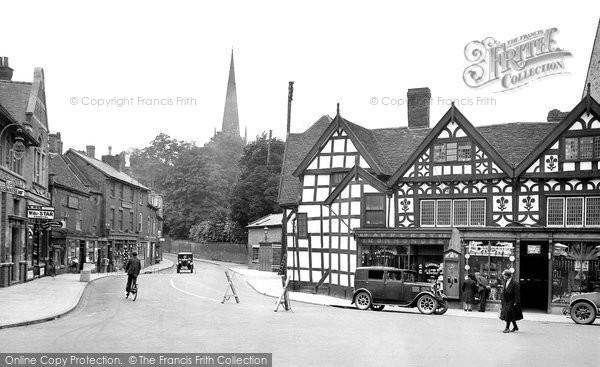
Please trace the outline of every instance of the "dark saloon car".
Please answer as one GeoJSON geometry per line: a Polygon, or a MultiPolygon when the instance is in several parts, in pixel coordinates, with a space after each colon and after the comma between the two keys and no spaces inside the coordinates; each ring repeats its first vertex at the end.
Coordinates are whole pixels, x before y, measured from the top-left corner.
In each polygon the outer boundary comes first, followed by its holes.
{"type": "Polygon", "coordinates": [[[416,271],[399,269],[391,267],[374,266],[376,267],[360,267],[356,269],[354,283],[354,290],[352,302],[359,309],[363,310],[370,309],[380,311],[387,305],[406,307],[417,307],[422,314],[442,314],[446,312],[448,307],[447,298],[440,289],[437,283],[416,282],[416,271]]]}
{"type": "Polygon", "coordinates": [[[177,273],[179,273],[184,269],[190,272],[191,273],[193,273],[193,267],[194,269],[193,260],[193,253],[191,252],[179,252],[177,256],[178,257],[177,266],[177,273]]]}
{"type": "Polygon", "coordinates": [[[590,324],[594,322],[600,310],[600,292],[593,292],[589,293],[584,293],[571,296],[569,306],[562,311],[566,315],[570,315],[573,320],[574,321],[579,324],[590,324]]]}

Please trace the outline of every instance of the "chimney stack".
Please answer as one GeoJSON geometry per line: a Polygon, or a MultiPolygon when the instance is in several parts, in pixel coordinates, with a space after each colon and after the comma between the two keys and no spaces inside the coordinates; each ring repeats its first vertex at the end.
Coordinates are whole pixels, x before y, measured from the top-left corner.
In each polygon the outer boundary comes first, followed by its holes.
{"type": "Polygon", "coordinates": [[[11,81],[12,79],[13,73],[13,69],[9,67],[9,64],[8,57],[0,57],[0,80],[11,81]]]}
{"type": "Polygon", "coordinates": [[[549,122],[561,122],[568,114],[568,112],[563,112],[557,109],[552,109],[554,110],[549,111],[547,118],[548,123],[549,122]]]}
{"type": "Polygon", "coordinates": [[[95,146],[93,145],[87,145],[86,148],[86,155],[91,158],[94,158],[95,160],[95,146]]]}
{"type": "Polygon", "coordinates": [[[122,156],[120,155],[103,155],[102,157],[102,161],[118,171],[122,171],[123,167],[122,156]]]}
{"type": "Polygon", "coordinates": [[[50,134],[48,135],[49,141],[49,149],[50,153],[55,153],[61,155],[63,154],[63,143],[61,139],[61,135],[60,132],[56,132],[58,133],[50,134]]]}
{"type": "Polygon", "coordinates": [[[431,93],[429,88],[425,87],[426,88],[418,88],[408,89],[407,96],[408,126],[410,129],[429,128],[430,103],[431,97],[431,93]]]}

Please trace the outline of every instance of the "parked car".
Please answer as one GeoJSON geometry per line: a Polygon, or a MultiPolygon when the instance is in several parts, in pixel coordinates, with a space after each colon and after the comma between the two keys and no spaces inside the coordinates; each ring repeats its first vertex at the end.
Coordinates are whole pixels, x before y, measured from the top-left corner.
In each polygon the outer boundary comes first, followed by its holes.
{"type": "Polygon", "coordinates": [[[177,273],[179,273],[184,269],[192,273],[193,273],[193,267],[194,269],[193,260],[193,253],[191,252],[179,252],[177,256],[178,257],[177,268],[177,273]]]}
{"type": "Polygon", "coordinates": [[[589,293],[584,293],[571,296],[569,306],[563,309],[563,314],[568,315],[578,324],[589,324],[593,323],[600,312],[600,292],[593,292],[589,293]]]}
{"type": "Polygon", "coordinates": [[[375,266],[373,267],[360,267],[356,269],[354,283],[354,290],[352,302],[359,309],[364,310],[371,309],[377,311],[383,310],[386,304],[404,307],[417,307],[422,314],[444,314],[448,308],[447,296],[444,295],[437,283],[416,282],[417,272],[389,267],[375,266]]]}

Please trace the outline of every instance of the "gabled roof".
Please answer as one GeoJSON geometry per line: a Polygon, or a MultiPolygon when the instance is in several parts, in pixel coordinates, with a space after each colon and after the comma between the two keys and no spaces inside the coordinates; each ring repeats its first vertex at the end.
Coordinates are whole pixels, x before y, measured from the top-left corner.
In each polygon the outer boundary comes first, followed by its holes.
{"type": "Polygon", "coordinates": [[[310,164],[319,152],[325,143],[338,128],[342,128],[347,134],[359,153],[377,174],[381,174],[387,171],[387,164],[370,130],[363,128],[344,119],[338,114],[330,124],[324,133],[317,140],[293,173],[297,178],[310,164]]]}
{"type": "Polygon", "coordinates": [[[390,170],[387,174],[392,175],[409,157],[420,145],[431,129],[427,128],[415,129],[410,129],[406,127],[395,128],[375,129],[372,132],[385,158],[390,170]]]}
{"type": "Polygon", "coordinates": [[[49,165],[49,173],[54,175],[54,184],[59,185],[70,190],[78,192],[85,195],[89,195],[89,191],[82,181],[67,163],[62,155],[50,153],[49,158],[50,158],[49,165]]]}
{"type": "Polygon", "coordinates": [[[142,189],[150,191],[150,189],[146,187],[136,180],[128,175],[124,173],[117,170],[108,164],[106,163],[90,157],[82,153],[70,148],[66,154],[72,153],[77,157],[83,160],[104,174],[110,177],[120,181],[142,189]]]}
{"type": "Polygon", "coordinates": [[[253,228],[257,227],[260,228],[276,226],[282,226],[283,217],[283,213],[277,213],[273,214],[270,214],[254,221],[247,225],[246,228],[253,228]]]}
{"type": "Polygon", "coordinates": [[[10,114],[16,121],[22,124],[27,122],[26,114],[32,88],[32,83],[1,80],[0,83],[0,103],[10,114]]]}
{"type": "Polygon", "coordinates": [[[525,172],[533,162],[561,136],[579,117],[582,114],[587,111],[593,112],[598,116],[600,116],[600,106],[596,100],[588,94],[576,105],[560,123],[556,125],[554,129],[543,139],[536,146],[532,144],[535,148],[525,157],[521,163],[515,170],[515,175],[518,176],[525,172]]]}
{"type": "Polygon", "coordinates": [[[278,203],[281,205],[298,204],[300,200],[301,183],[298,177],[292,176],[293,170],[297,167],[307,154],[314,143],[326,131],[332,120],[329,115],[323,115],[308,129],[302,133],[289,134],[285,146],[280,183],[278,197],[278,203]]]}
{"type": "Polygon", "coordinates": [[[366,180],[370,184],[377,189],[385,192],[387,188],[386,184],[377,179],[377,178],[362,168],[358,166],[354,166],[351,171],[347,173],[337,186],[328,197],[324,200],[325,205],[331,205],[332,203],[341,193],[354,178],[360,177],[366,180]]]}
{"type": "Polygon", "coordinates": [[[454,121],[470,136],[474,139],[477,144],[484,150],[505,173],[512,176],[513,170],[491,145],[477,130],[459,110],[453,103],[450,108],[422,142],[417,150],[414,150],[410,156],[390,178],[387,182],[390,186],[395,184],[396,182],[424,152],[428,148],[429,144],[433,142],[446,126],[450,122],[454,121]]]}

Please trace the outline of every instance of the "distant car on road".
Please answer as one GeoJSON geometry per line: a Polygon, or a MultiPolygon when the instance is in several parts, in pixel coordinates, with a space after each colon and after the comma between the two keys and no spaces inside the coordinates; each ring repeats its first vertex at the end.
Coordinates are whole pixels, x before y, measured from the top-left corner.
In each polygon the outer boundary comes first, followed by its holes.
{"type": "Polygon", "coordinates": [[[448,308],[447,298],[443,293],[437,283],[416,282],[417,273],[414,271],[390,267],[374,266],[372,267],[360,267],[356,269],[354,283],[354,290],[352,302],[359,309],[364,310],[371,309],[379,312],[387,305],[392,305],[404,307],[417,307],[422,314],[444,314],[448,308]]]}
{"type": "Polygon", "coordinates": [[[192,273],[193,273],[193,267],[194,269],[193,260],[193,253],[191,252],[179,252],[177,256],[178,257],[177,268],[177,273],[179,273],[184,269],[192,273]]]}
{"type": "Polygon", "coordinates": [[[573,320],[574,321],[579,324],[591,324],[595,321],[596,317],[600,312],[600,292],[592,292],[590,293],[584,293],[571,296],[569,306],[563,309],[563,314],[570,315],[573,320]]]}

